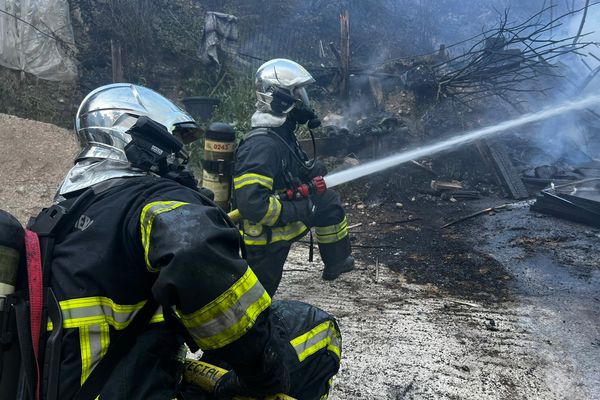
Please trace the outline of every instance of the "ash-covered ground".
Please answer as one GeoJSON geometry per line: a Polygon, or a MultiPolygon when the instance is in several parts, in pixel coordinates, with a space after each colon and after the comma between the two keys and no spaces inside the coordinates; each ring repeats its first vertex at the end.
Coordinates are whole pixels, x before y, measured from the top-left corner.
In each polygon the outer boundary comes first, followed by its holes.
{"type": "Polygon", "coordinates": [[[307,264],[307,243],[298,243],[285,273],[279,298],[291,298],[312,302],[338,316],[344,339],[343,365],[332,396],[335,399],[600,399],[600,264],[595,250],[600,242],[600,230],[529,212],[529,202],[514,203],[508,210],[478,217],[445,229],[440,228],[443,224],[475,211],[508,202],[495,196],[467,203],[442,202],[426,196],[417,196],[399,209],[391,195],[386,201],[371,207],[359,203],[348,205],[349,225],[363,224],[351,230],[358,269],[330,284],[319,279],[320,263],[307,264]]]}

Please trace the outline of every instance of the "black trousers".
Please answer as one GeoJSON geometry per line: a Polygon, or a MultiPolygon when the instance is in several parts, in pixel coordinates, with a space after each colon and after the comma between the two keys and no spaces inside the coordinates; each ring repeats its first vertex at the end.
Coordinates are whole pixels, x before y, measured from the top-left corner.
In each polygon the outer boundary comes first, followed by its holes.
{"type": "MultiPolygon", "coordinates": [[[[300,236],[291,241],[282,241],[264,245],[257,245],[247,246],[247,261],[270,296],[274,295],[281,281],[284,265],[293,242],[297,241],[304,236],[300,236]]],[[[323,227],[338,224],[345,218],[345,212],[341,204],[339,195],[334,190],[328,190],[321,195],[310,196],[316,208],[309,229],[316,226],[323,227]]],[[[348,238],[338,244],[334,243],[319,245],[323,257],[324,263],[335,263],[343,261],[350,253],[348,238]],[[339,252],[336,247],[345,248],[339,252]]]]}
{"type": "Polygon", "coordinates": [[[282,276],[283,268],[291,247],[291,242],[282,242],[264,246],[247,246],[247,262],[252,269],[267,292],[272,298],[275,293],[280,283],[282,276]]]}
{"type": "MultiPolygon", "coordinates": [[[[335,318],[326,312],[312,305],[297,301],[284,300],[273,302],[269,312],[269,317],[273,331],[273,340],[279,346],[284,363],[289,372],[290,382],[289,395],[299,400],[320,400],[329,393],[331,380],[337,373],[339,369],[342,350],[342,338],[335,318]],[[300,359],[298,352],[310,347],[314,350],[307,356],[300,359]],[[298,343],[304,343],[304,347],[298,343]]],[[[180,397],[186,400],[208,400],[212,398],[189,384],[184,386],[184,391],[180,397]]],[[[220,364],[218,359],[213,358],[208,352],[203,355],[203,360],[209,363],[220,364]]]]}

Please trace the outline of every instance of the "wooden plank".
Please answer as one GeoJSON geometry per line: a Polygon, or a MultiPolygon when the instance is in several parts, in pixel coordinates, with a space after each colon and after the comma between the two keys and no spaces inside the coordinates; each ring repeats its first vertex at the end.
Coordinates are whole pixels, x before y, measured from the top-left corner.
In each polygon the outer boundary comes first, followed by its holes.
{"type": "Polygon", "coordinates": [[[492,144],[485,140],[477,142],[477,147],[483,159],[490,167],[493,171],[499,184],[503,189],[507,195],[514,199],[524,199],[530,196],[525,186],[508,155],[502,145],[498,144],[492,144]]]}
{"type": "Polygon", "coordinates": [[[111,42],[111,53],[112,73],[112,77],[113,83],[117,83],[124,82],[124,73],[122,59],[122,55],[121,46],[119,41],[115,41],[111,39],[110,44],[111,42]]]}
{"type": "Polygon", "coordinates": [[[340,40],[340,65],[341,77],[340,94],[342,100],[347,100],[349,96],[349,86],[348,82],[349,78],[349,59],[350,55],[349,32],[349,13],[347,7],[341,11],[340,20],[341,35],[340,40]]]}

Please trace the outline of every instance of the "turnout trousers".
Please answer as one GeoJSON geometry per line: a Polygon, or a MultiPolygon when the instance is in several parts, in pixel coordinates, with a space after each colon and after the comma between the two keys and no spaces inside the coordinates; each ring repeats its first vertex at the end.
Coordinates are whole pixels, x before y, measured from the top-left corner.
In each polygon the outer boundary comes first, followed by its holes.
{"type": "Polygon", "coordinates": [[[310,196],[316,210],[311,220],[311,226],[303,230],[301,234],[289,240],[281,240],[260,245],[251,245],[252,241],[246,241],[247,255],[247,261],[268,293],[273,296],[281,281],[284,265],[289,253],[292,244],[306,235],[311,227],[313,228],[321,257],[327,271],[328,267],[337,265],[345,260],[350,256],[351,248],[347,228],[347,220],[338,194],[332,190],[327,190],[323,195],[310,196]]]}

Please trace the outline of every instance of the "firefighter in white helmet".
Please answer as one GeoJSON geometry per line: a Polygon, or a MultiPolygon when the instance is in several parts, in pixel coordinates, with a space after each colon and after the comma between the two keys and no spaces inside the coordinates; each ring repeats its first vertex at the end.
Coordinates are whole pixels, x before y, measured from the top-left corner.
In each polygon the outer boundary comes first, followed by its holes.
{"type": "Polygon", "coordinates": [[[308,198],[288,201],[280,199],[278,195],[283,190],[297,187],[317,176],[324,175],[326,170],[322,162],[309,159],[298,143],[295,132],[299,125],[306,124],[311,128],[318,126],[320,122],[311,107],[306,87],[314,81],[313,77],[298,63],[285,59],[274,59],[263,64],[256,73],[257,110],[251,118],[252,130],[246,134],[236,153],[234,180],[235,205],[244,219],[243,226],[244,241],[248,250],[248,261],[269,293],[273,294],[277,289],[291,244],[307,234],[310,229],[314,228],[321,257],[324,264],[323,279],[334,280],[341,274],[352,270],[354,265],[348,233],[346,216],[337,193],[331,190],[308,198]]]}
{"type": "MultiPolygon", "coordinates": [[[[281,303],[271,306],[271,298],[240,253],[241,239],[238,229],[219,208],[196,187],[193,177],[185,168],[187,155],[179,138],[195,138],[200,130],[192,118],[163,96],[147,88],[130,84],[112,84],[95,89],[83,101],[76,116],[76,131],[81,147],[76,163],[60,187],[56,204],[38,215],[29,228],[41,236],[44,268],[44,283],[49,320],[40,324],[44,329],[40,342],[45,351],[22,353],[23,367],[31,372],[25,377],[25,390],[19,400],[36,398],[35,393],[48,400],[65,399],[92,400],[98,397],[105,399],[174,399],[181,393],[181,351],[184,341],[191,350],[201,349],[215,359],[226,363],[232,370],[219,380],[212,395],[217,398],[230,398],[235,395],[259,397],[279,393],[289,393],[303,399],[318,399],[327,394],[330,380],[339,367],[341,340],[335,320],[325,312],[303,303],[281,303]],[[39,354],[40,378],[30,362],[31,354],[39,354]],[[52,234],[52,245],[43,234],[50,225],[52,234]]],[[[0,373],[0,384],[6,374],[0,373]]]]}

